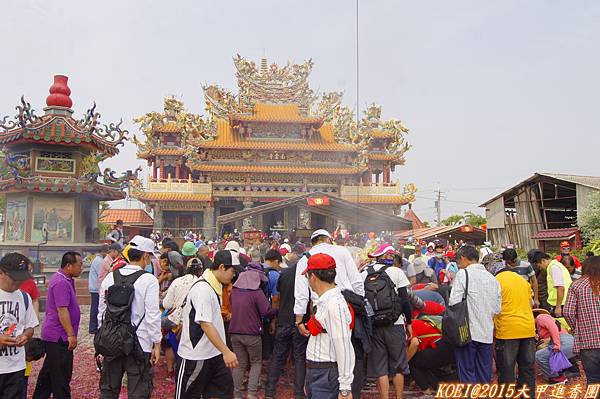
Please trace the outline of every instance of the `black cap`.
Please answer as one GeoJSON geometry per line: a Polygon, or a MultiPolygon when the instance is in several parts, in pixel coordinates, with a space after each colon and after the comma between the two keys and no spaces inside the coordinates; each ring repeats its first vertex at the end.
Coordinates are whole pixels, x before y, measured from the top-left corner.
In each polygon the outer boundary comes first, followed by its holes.
{"type": "Polygon", "coordinates": [[[214,257],[213,264],[218,265],[232,266],[233,265],[233,261],[231,252],[228,250],[221,250],[217,252],[216,253],[214,257]]]}
{"type": "Polygon", "coordinates": [[[0,261],[0,269],[9,275],[13,280],[18,281],[23,281],[28,280],[33,278],[33,276],[29,271],[28,267],[30,263],[29,259],[23,255],[19,253],[9,253],[3,257],[0,261]]]}

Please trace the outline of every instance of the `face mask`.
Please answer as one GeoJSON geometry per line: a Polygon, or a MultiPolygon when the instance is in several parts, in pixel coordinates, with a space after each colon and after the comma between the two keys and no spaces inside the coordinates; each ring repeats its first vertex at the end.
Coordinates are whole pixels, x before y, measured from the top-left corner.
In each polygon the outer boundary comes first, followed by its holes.
{"type": "Polygon", "coordinates": [[[394,262],[394,260],[392,259],[384,259],[380,260],[381,263],[386,266],[393,266],[394,262]]]}
{"type": "Polygon", "coordinates": [[[443,254],[436,254],[436,256],[435,254],[436,258],[440,259],[443,258],[443,254]]]}

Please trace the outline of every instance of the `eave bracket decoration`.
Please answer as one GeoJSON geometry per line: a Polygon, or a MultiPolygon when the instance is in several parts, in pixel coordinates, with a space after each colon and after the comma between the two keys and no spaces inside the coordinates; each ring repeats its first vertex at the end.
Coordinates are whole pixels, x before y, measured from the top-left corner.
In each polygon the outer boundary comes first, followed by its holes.
{"type": "Polygon", "coordinates": [[[0,122],[0,127],[5,133],[11,130],[18,128],[26,129],[27,130],[30,126],[35,125],[40,121],[39,117],[35,115],[34,110],[29,102],[25,102],[24,96],[21,96],[21,105],[18,105],[14,108],[17,110],[17,114],[14,116],[14,120],[8,121],[9,117],[5,116],[0,122]]]}

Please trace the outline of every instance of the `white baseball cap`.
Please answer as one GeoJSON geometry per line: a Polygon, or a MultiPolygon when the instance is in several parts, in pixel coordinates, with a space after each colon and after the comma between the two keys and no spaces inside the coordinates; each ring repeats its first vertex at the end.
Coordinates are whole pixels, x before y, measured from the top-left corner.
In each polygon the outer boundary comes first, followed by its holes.
{"type": "Polygon", "coordinates": [[[231,250],[239,253],[240,249],[240,246],[238,242],[233,240],[227,243],[225,247],[225,250],[231,250]]]}
{"type": "Polygon", "coordinates": [[[327,230],[323,229],[317,229],[319,230],[315,230],[311,235],[311,240],[319,236],[325,236],[331,239],[331,235],[330,234],[327,230]]]}
{"type": "Polygon", "coordinates": [[[129,244],[135,249],[140,251],[149,253],[154,254],[155,249],[155,245],[153,240],[139,235],[135,235],[130,241],[129,244]]]}

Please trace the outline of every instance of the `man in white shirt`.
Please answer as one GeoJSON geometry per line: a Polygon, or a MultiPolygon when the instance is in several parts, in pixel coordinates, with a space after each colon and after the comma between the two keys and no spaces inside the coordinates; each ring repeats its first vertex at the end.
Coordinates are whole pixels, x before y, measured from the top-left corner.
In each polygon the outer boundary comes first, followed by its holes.
{"type": "Polygon", "coordinates": [[[453,280],[449,303],[449,307],[462,301],[465,290],[468,275],[467,304],[469,319],[469,326],[472,342],[462,347],[457,347],[455,351],[458,376],[461,383],[490,383],[492,378],[493,343],[494,337],[494,316],[500,313],[502,300],[500,285],[494,276],[486,270],[484,266],[478,263],[479,253],[474,246],[465,245],[458,250],[456,256],[458,265],[460,269],[453,280]]]}
{"type": "MultiPolygon", "coordinates": [[[[367,360],[367,377],[377,379],[377,386],[380,398],[389,398],[389,377],[392,377],[397,399],[401,399],[403,394],[404,376],[409,374],[409,368],[406,353],[406,338],[405,321],[409,330],[411,321],[411,310],[409,302],[407,288],[411,284],[401,268],[394,266],[394,258],[396,254],[394,247],[388,244],[382,244],[367,256],[376,260],[361,272],[365,283],[371,277],[375,277],[377,272],[383,269],[393,284],[397,294],[395,310],[398,315],[396,320],[392,320],[382,324],[373,324],[372,347],[367,360]]],[[[370,300],[370,293],[367,291],[367,299],[370,300]]],[[[374,309],[377,317],[376,305],[374,309]]],[[[368,286],[365,284],[365,292],[368,286]]]]}
{"type": "Polygon", "coordinates": [[[221,313],[221,304],[224,285],[230,284],[235,274],[235,270],[231,251],[227,250],[216,252],[212,266],[205,271],[200,279],[191,287],[182,312],[182,331],[178,354],[182,359],[177,374],[175,399],[216,398],[233,398],[233,379],[230,369],[238,366],[238,361],[236,356],[226,345],[225,327],[221,313]]]}
{"type": "Polygon", "coordinates": [[[159,305],[159,287],[157,277],[147,272],[140,273],[150,264],[154,248],[154,243],[151,239],[136,235],[130,242],[127,254],[130,263],[107,275],[103,281],[100,290],[98,322],[99,328],[99,334],[107,309],[106,298],[109,287],[115,284],[115,276],[119,273],[118,280],[138,272],[139,276],[133,282],[134,296],[131,306],[131,324],[137,328],[136,334],[142,353],[137,355],[112,357],[104,357],[100,384],[100,399],[118,398],[120,392],[123,375],[127,371],[128,379],[128,391],[130,397],[150,398],[153,389],[152,374],[152,366],[156,364],[160,358],[161,326],[161,315],[159,305]]]}
{"type": "Polygon", "coordinates": [[[341,292],[340,288],[336,287],[335,280],[337,272],[336,262],[334,258],[324,253],[319,253],[310,257],[305,268],[301,273],[307,280],[312,290],[319,298],[315,300],[316,312],[306,324],[310,332],[306,355],[307,362],[306,385],[307,399],[336,398],[352,398],[351,390],[355,363],[354,349],[351,340],[353,318],[346,301],[341,292]]]}
{"type": "Polygon", "coordinates": [[[124,238],[123,227],[124,225],[123,220],[117,220],[113,230],[105,237],[113,243],[118,244],[122,249],[124,245],[124,238]]]}
{"type": "MultiPolygon", "coordinates": [[[[316,254],[323,253],[327,254],[334,258],[336,265],[335,285],[342,291],[349,290],[359,295],[364,296],[364,284],[355,262],[350,253],[345,247],[332,245],[331,242],[331,236],[327,230],[323,229],[318,229],[311,234],[311,241],[312,247],[308,252],[311,257],[316,254]]],[[[303,316],[307,313],[307,309],[310,300],[314,301],[318,298],[315,292],[311,291],[307,279],[300,273],[307,268],[308,260],[308,256],[302,256],[298,262],[296,270],[295,287],[295,295],[294,312],[296,319],[296,325],[300,333],[305,336],[309,336],[309,332],[302,322],[303,316]]],[[[356,365],[353,382],[352,393],[355,399],[360,399],[360,392],[362,388],[363,380],[363,367],[362,367],[364,355],[362,346],[358,340],[353,343],[355,351],[356,365]]]]}
{"type": "Polygon", "coordinates": [[[8,253],[0,261],[0,395],[4,398],[21,398],[23,394],[26,363],[25,350],[24,346],[31,338],[38,323],[30,295],[18,289],[23,281],[33,278],[28,269],[30,262],[26,257],[18,253],[8,253]]]}

